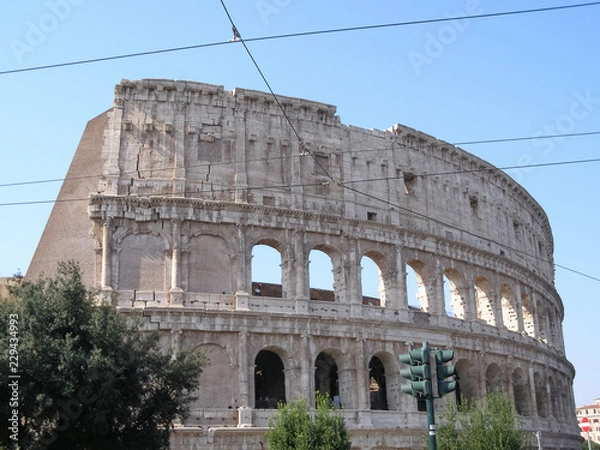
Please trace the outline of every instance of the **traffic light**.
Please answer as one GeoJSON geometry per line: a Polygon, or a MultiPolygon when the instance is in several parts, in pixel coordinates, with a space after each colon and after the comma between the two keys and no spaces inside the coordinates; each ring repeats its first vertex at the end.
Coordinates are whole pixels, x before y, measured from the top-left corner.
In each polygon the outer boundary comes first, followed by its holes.
{"type": "Polygon", "coordinates": [[[410,366],[409,368],[400,370],[400,376],[411,381],[406,384],[401,384],[401,390],[406,393],[418,398],[432,398],[431,369],[429,361],[430,355],[430,350],[427,346],[420,349],[414,349],[405,354],[399,355],[400,361],[410,366]]]}
{"type": "Polygon", "coordinates": [[[456,374],[455,366],[450,364],[445,364],[453,359],[454,355],[454,350],[448,350],[434,349],[436,364],[436,369],[438,388],[438,396],[441,397],[448,393],[455,391],[458,383],[453,379],[451,380],[445,380],[448,378],[456,374]]]}

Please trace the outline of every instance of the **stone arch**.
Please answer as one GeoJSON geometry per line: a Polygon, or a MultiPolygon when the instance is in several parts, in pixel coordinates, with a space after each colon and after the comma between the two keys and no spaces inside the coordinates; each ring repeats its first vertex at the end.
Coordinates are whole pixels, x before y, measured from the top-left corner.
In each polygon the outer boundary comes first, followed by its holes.
{"type": "Polygon", "coordinates": [[[527,373],[519,367],[516,367],[512,373],[512,380],[514,396],[514,403],[517,413],[523,416],[532,416],[530,388],[527,373]]]}
{"type": "Polygon", "coordinates": [[[383,365],[385,373],[385,378],[387,406],[389,410],[399,410],[403,395],[400,390],[400,383],[398,359],[396,355],[384,351],[380,351],[373,354],[373,357],[377,357],[383,365]]]}
{"type": "Polygon", "coordinates": [[[541,417],[545,418],[548,417],[548,403],[547,388],[545,380],[543,376],[539,372],[535,372],[534,377],[535,393],[537,414],[541,417]]]}
{"type": "Polygon", "coordinates": [[[361,283],[363,300],[363,304],[373,304],[377,306],[386,306],[386,290],[389,280],[386,279],[385,274],[389,272],[387,260],[383,254],[373,251],[367,251],[362,257],[360,262],[361,270],[361,283]],[[371,292],[375,289],[367,289],[367,282],[369,286],[377,285],[377,297],[373,297],[371,292]],[[378,302],[374,302],[375,298],[378,302]]]}
{"type": "Polygon", "coordinates": [[[336,301],[338,296],[336,292],[338,288],[344,285],[342,271],[341,256],[337,250],[329,245],[322,244],[314,246],[308,253],[309,269],[309,278],[310,300],[332,301],[336,301]]]}
{"type": "Polygon", "coordinates": [[[504,371],[498,364],[494,363],[490,363],[486,370],[486,390],[488,393],[499,392],[506,392],[507,388],[506,377],[504,371]]]}
{"type": "Polygon", "coordinates": [[[536,333],[534,307],[533,303],[530,297],[526,293],[522,293],[521,298],[522,311],[523,321],[523,328],[525,333],[531,337],[536,337],[536,333]]]}
{"type": "Polygon", "coordinates": [[[548,404],[550,408],[549,415],[556,418],[560,418],[560,407],[558,399],[556,382],[554,381],[554,377],[549,374],[548,379],[549,393],[550,397],[548,401],[548,404]]]}
{"type": "Polygon", "coordinates": [[[375,410],[388,410],[387,389],[386,373],[384,364],[378,356],[373,356],[369,362],[369,385],[370,409],[375,410]]]}
{"type": "Polygon", "coordinates": [[[516,303],[516,298],[511,288],[507,285],[502,285],[501,290],[501,297],[502,317],[503,325],[508,329],[512,331],[519,331],[519,327],[517,310],[516,303]]]}
{"type": "Polygon", "coordinates": [[[192,292],[222,294],[230,294],[234,292],[234,282],[231,267],[231,249],[229,244],[220,236],[213,234],[195,234],[189,240],[188,246],[189,250],[187,276],[187,280],[188,291],[192,292]]]}
{"type": "Polygon", "coordinates": [[[463,275],[456,269],[452,268],[444,269],[444,292],[447,293],[449,298],[445,298],[446,312],[448,315],[455,318],[464,320],[466,315],[466,293],[464,290],[466,285],[463,275]],[[448,286],[446,289],[446,282],[448,286]]]}
{"type": "Polygon", "coordinates": [[[139,290],[162,291],[166,289],[166,275],[165,252],[167,249],[163,237],[155,233],[132,233],[123,237],[119,244],[119,248],[118,255],[119,259],[118,268],[118,289],[123,290],[139,290]]]}
{"type": "Polygon", "coordinates": [[[470,402],[479,399],[479,391],[477,383],[479,379],[476,366],[469,360],[464,358],[458,360],[455,365],[457,386],[456,393],[457,402],[465,400],[470,402]]]}
{"type": "Polygon", "coordinates": [[[229,409],[234,409],[240,406],[238,403],[239,393],[239,378],[236,371],[232,370],[230,356],[225,347],[215,343],[208,343],[198,346],[196,349],[204,354],[207,360],[207,363],[201,375],[201,388],[193,395],[198,398],[193,403],[192,409],[214,409],[218,408],[229,409]]]}
{"type": "Polygon", "coordinates": [[[256,356],[254,362],[254,376],[255,408],[264,409],[276,409],[279,403],[286,403],[285,368],[282,359],[275,349],[262,349],[256,356]]]}
{"type": "MultiPolygon", "coordinates": [[[[406,263],[407,271],[411,269],[414,273],[416,280],[416,295],[417,303],[422,311],[429,311],[430,307],[428,295],[428,291],[426,281],[428,278],[428,271],[426,266],[421,260],[410,260],[406,263]]],[[[407,296],[411,289],[407,285],[407,296]]],[[[410,298],[408,304],[411,305],[410,298]]]]}
{"type": "Polygon", "coordinates": [[[481,320],[492,326],[496,326],[497,323],[494,311],[492,291],[490,283],[485,277],[481,276],[476,278],[474,286],[475,290],[476,308],[477,319],[481,320]]]}
{"type": "Polygon", "coordinates": [[[278,298],[285,297],[284,292],[284,286],[282,268],[282,254],[280,248],[282,247],[279,242],[268,239],[262,239],[253,245],[251,252],[252,257],[251,264],[251,276],[252,288],[251,295],[257,296],[278,297],[278,298]]]}
{"type": "Polygon", "coordinates": [[[354,385],[346,380],[342,379],[342,372],[345,368],[343,356],[340,351],[333,349],[327,349],[320,352],[315,359],[314,368],[314,382],[315,392],[328,395],[336,408],[340,408],[345,404],[347,408],[351,399],[349,388],[354,389],[354,385]]]}

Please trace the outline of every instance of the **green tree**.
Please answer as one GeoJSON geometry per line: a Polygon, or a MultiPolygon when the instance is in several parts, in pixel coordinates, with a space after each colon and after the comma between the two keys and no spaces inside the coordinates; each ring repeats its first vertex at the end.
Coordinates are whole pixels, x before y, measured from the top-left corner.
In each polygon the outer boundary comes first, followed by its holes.
{"type": "MultiPolygon", "coordinates": [[[[140,332],[140,322],[117,313],[112,304],[95,305],[96,296],[82,284],[80,271],[76,263],[60,263],[55,277],[20,283],[11,289],[11,298],[0,301],[0,327],[10,332],[2,332],[0,372],[5,380],[18,383],[18,430],[1,427],[0,443],[13,448],[17,434],[20,448],[35,450],[47,449],[76,450],[114,449],[149,450],[168,448],[170,430],[175,419],[185,417],[194,398],[189,394],[197,389],[204,362],[202,355],[180,351],[176,356],[160,351],[159,333],[140,332]],[[18,351],[18,367],[14,358],[18,351]]],[[[14,412],[8,400],[15,400],[10,390],[2,389],[0,399],[1,417],[11,417],[14,412]]]]}
{"type": "Polygon", "coordinates": [[[582,443],[582,450],[589,450],[590,446],[591,448],[591,450],[600,450],[600,444],[596,443],[592,441],[589,444],[587,439],[584,439],[582,443]]]}
{"type": "Polygon", "coordinates": [[[304,399],[290,402],[286,404],[279,403],[277,414],[268,421],[270,429],[267,433],[267,439],[270,450],[350,450],[350,443],[348,433],[346,429],[343,417],[332,409],[330,399],[325,395],[317,394],[317,408],[314,413],[304,399]]]}
{"type": "Polygon", "coordinates": [[[463,402],[458,406],[448,403],[445,414],[441,418],[437,433],[437,442],[438,450],[521,450],[526,448],[528,437],[528,433],[522,430],[522,424],[518,421],[514,407],[505,395],[501,393],[490,393],[482,400],[475,403],[463,402]]]}

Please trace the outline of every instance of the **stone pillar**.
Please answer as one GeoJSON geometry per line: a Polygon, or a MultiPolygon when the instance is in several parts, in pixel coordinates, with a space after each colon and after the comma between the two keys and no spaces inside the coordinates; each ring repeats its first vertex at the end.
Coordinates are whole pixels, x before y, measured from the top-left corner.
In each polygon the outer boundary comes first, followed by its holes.
{"type": "Polygon", "coordinates": [[[393,283],[388,291],[390,293],[386,295],[386,307],[397,310],[398,312],[398,320],[401,322],[408,322],[408,303],[407,278],[406,266],[403,259],[400,245],[395,245],[395,259],[393,262],[395,269],[390,274],[394,279],[393,283]]]}
{"type": "Polygon", "coordinates": [[[524,332],[525,328],[524,327],[523,315],[522,296],[521,298],[522,293],[520,284],[516,283],[514,288],[515,290],[514,294],[515,298],[515,311],[517,318],[517,323],[518,329],[516,330],[520,333],[524,332]]]}
{"type": "Polygon", "coordinates": [[[180,228],[181,220],[175,218],[172,222],[172,238],[173,242],[172,255],[171,280],[170,297],[171,305],[183,305],[183,290],[181,287],[180,273],[181,263],[181,235],[180,228]]]}
{"type": "Polygon", "coordinates": [[[113,219],[112,217],[106,217],[102,226],[102,253],[101,276],[101,289],[104,291],[112,290],[111,279],[111,269],[110,262],[111,258],[110,243],[112,235],[112,230],[111,230],[113,219]]]}
{"type": "Polygon", "coordinates": [[[310,405],[315,406],[315,401],[314,390],[315,392],[314,379],[315,367],[313,357],[311,353],[311,336],[309,331],[305,330],[300,334],[301,339],[300,360],[300,381],[299,379],[300,396],[307,398],[310,405]]]}
{"type": "Polygon", "coordinates": [[[248,346],[247,342],[249,333],[244,327],[238,332],[239,344],[238,354],[239,368],[239,380],[240,404],[242,407],[246,406],[250,406],[249,385],[248,373],[249,369],[248,354],[248,346]]]}
{"type": "Polygon", "coordinates": [[[236,133],[235,137],[231,140],[231,144],[235,146],[235,174],[234,178],[235,190],[235,202],[246,202],[247,198],[247,179],[246,156],[246,145],[248,137],[247,111],[235,111],[235,130],[243,130],[243,133],[236,133]]]}
{"type": "Polygon", "coordinates": [[[358,317],[362,316],[362,303],[361,272],[359,252],[357,239],[352,237],[347,237],[345,240],[346,251],[343,252],[342,263],[344,273],[343,284],[345,288],[341,297],[342,302],[350,305],[350,312],[351,316],[358,317]]]}
{"type": "Polygon", "coordinates": [[[237,273],[235,294],[236,300],[236,309],[243,310],[249,310],[249,300],[251,285],[251,275],[248,269],[251,265],[251,259],[252,255],[247,251],[246,240],[246,230],[247,228],[245,224],[237,224],[237,273]]]}
{"type": "Polygon", "coordinates": [[[463,301],[463,315],[462,319],[469,321],[477,321],[477,309],[475,291],[474,286],[474,282],[470,276],[467,276],[463,283],[465,283],[458,288],[463,301]]]}
{"type": "Polygon", "coordinates": [[[308,302],[310,298],[309,283],[308,258],[305,249],[305,244],[304,240],[305,236],[304,232],[300,230],[294,230],[293,237],[293,263],[295,266],[295,290],[294,297],[296,305],[296,313],[301,314],[307,314],[309,310],[308,307],[308,302]]]}
{"type": "Polygon", "coordinates": [[[362,410],[370,410],[369,385],[369,372],[368,363],[365,359],[366,351],[365,347],[366,343],[366,338],[360,337],[356,339],[356,383],[358,394],[357,409],[362,410]]]}
{"type": "Polygon", "coordinates": [[[118,195],[119,186],[120,170],[119,164],[121,144],[121,136],[123,125],[125,99],[121,96],[121,92],[115,92],[114,108],[110,113],[109,130],[104,145],[108,148],[108,152],[106,166],[106,184],[105,195],[118,195]]]}
{"type": "Polygon", "coordinates": [[[530,390],[531,405],[531,417],[538,417],[537,405],[536,386],[535,384],[534,369],[531,364],[528,369],[529,386],[530,390]]]}
{"type": "Polygon", "coordinates": [[[185,151],[185,116],[188,103],[184,101],[174,101],[175,113],[175,122],[173,128],[168,128],[168,124],[165,124],[165,132],[174,136],[173,184],[173,195],[176,197],[185,197],[186,187],[185,151]]]}

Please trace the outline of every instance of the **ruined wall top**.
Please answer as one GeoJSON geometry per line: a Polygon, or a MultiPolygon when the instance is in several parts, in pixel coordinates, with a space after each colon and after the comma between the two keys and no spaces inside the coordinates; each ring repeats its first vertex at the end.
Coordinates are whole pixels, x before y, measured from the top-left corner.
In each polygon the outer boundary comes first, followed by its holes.
{"type": "Polygon", "coordinates": [[[98,191],[101,196],[151,197],[245,204],[290,211],[300,210],[318,215],[330,215],[429,234],[502,255],[511,252],[513,258],[552,278],[553,241],[548,219],[539,204],[519,185],[506,174],[485,161],[453,145],[398,123],[386,130],[370,130],[342,124],[333,105],[281,95],[276,98],[268,93],[238,88],[228,92],[221,86],[187,81],[146,79],[134,81],[124,80],[115,88],[115,100],[102,152],[104,168],[98,191]]]}

